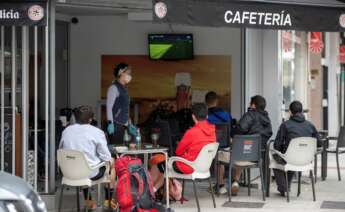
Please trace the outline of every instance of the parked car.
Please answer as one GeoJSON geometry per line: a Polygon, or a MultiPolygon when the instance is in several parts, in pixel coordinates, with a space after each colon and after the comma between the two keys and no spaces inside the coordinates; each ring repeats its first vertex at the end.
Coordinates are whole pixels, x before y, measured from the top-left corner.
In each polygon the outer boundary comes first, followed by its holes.
{"type": "Polygon", "coordinates": [[[3,212],[47,212],[46,206],[39,195],[22,179],[4,172],[0,172],[0,211],[3,212]]]}

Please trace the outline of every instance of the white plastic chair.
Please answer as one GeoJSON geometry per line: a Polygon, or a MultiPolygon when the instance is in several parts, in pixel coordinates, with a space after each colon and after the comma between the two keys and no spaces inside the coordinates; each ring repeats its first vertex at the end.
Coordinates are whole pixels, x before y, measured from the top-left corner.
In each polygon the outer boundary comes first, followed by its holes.
{"type": "Polygon", "coordinates": [[[94,167],[90,167],[85,156],[83,152],[74,150],[70,150],[60,149],[57,153],[57,157],[58,165],[60,168],[63,175],[62,182],[62,186],[60,196],[59,208],[59,212],[61,211],[63,192],[65,185],[69,186],[76,187],[77,193],[77,207],[79,212],[80,210],[79,193],[80,187],[86,186],[91,187],[98,184],[98,201],[100,198],[100,185],[104,183],[108,184],[111,182],[109,172],[110,168],[110,164],[106,162],[103,162],[94,167]],[[104,176],[100,179],[96,181],[90,180],[89,176],[94,172],[105,165],[106,169],[104,176]]]}
{"type": "MultiPolygon", "coordinates": [[[[169,158],[168,163],[168,178],[174,178],[183,179],[183,187],[184,187],[184,180],[192,180],[193,184],[194,192],[198,209],[200,212],[200,207],[196,189],[196,184],[195,180],[204,180],[208,179],[211,190],[212,197],[214,206],[216,208],[214,193],[212,188],[211,181],[210,176],[211,178],[210,169],[211,165],[216,155],[218,149],[219,143],[212,143],[204,146],[195,161],[189,161],[183,158],[179,157],[173,157],[169,158]],[[173,164],[176,162],[182,162],[192,167],[195,171],[191,174],[181,174],[174,171],[173,164]]],[[[182,195],[183,197],[184,188],[183,188],[182,195]]]]}
{"type": "MultiPolygon", "coordinates": [[[[286,185],[288,185],[287,172],[290,171],[298,172],[299,183],[298,184],[298,192],[297,196],[301,195],[300,194],[300,182],[301,172],[310,171],[310,178],[312,183],[313,197],[313,201],[316,201],[315,193],[314,178],[313,174],[314,162],[314,157],[317,151],[317,139],[310,137],[300,137],[291,140],[287,150],[285,154],[283,154],[273,148],[273,143],[271,143],[270,150],[270,164],[269,168],[274,169],[278,169],[284,171],[285,175],[286,185]],[[273,154],[277,154],[286,161],[286,165],[278,164],[273,157],[273,154]]],[[[289,189],[287,189],[287,200],[289,203],[289,189]]]]}

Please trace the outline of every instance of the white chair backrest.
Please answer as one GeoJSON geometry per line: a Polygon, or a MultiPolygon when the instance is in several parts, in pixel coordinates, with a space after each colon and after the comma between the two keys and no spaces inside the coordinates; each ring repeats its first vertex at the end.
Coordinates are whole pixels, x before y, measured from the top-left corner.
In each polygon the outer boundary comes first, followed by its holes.
{"type": "Polygon", "coordinates": [[[67,150],[62,149],[58,150],[57,155],[58,164],[62,172],[63,176],[71,180],[78,180],[88,178],[92,171],[83,152],[74,150],[67,150]]]}
{"type": "Polygon", "coordinates": [[[192,163],[194,163],[193,167],[196,172],[203,173],[208,172],[210,169],[212,162],[216,155],[218,149],[219,143],[215,142],[216,143],[211,143],[206,145],[203,147],[195,161],[192,163]]]}
{"type": "Polygon", "coordinates": [[[293,165],[300,166],[307,165],[313,162],[314,161],[314,157],[316,153],[317,149],[317,141],[315,138],[309,137],[300,137],[291,140],[287,150],[284,158],[287,163],[293,165]]]}

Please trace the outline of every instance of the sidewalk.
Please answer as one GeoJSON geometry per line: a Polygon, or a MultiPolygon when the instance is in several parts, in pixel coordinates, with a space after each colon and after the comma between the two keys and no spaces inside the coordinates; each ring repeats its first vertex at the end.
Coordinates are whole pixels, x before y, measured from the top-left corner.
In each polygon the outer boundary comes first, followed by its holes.
{"type": "MultiPolygon", "coordinates": [[[[233,197],[231,201],[235,202],[264,203],[263,208],[231,208],[222,206],[227,200],[227,194],[216,198],[217,206],[216,210],[213,207],[212,200],[210,195],[207,191],[207,183],[201,183],[198,188],[198,193],[202,212],[220,211],[219,212],[229,211],[234,212],[248,212],[252,211],[273,212],[315,212],[320,211],[325,212],[332,211],[336,212],[345,211],[344,207],[342,210],[320,209],[324,201],[338,201],[343,202],[345,206],[345,155],[340,156],[340,161],[343,180],[339,182],[337,178],[335,155],[329,155],[328,162],[329,167],[328,170],[328,177],[326,181],[321,181],[320,176],[320,166],[318,173],[319,173],[318,180],[316,184],[316,202],[312,202],[312,191],[311,184],[301,184],[301,195],[297,199],[297,183],[292,184],[292,190],[290,194],[290,203],[287,203],[286,198],[279,196],[274,181],[271,185],[271,196],[264,202],[262,200],[261,190],[256,189],[252,189],[251,196],[248,198],[247,188],[241,188],[237,197],[233,197]]],[[[175,203],[172,206],[176,212],[185,212],[196,211],[196,204],[192,190],[192,185],[191,183],[187,185],[186,196],[189,198],[189,202],[183,204],[175,203]]],[[[310,182],[307,173],[303,174],[302,181],[310,182]]]]}
{"type": "MultiPolygon", "coordinates": [[[[276,190],[275,181],[271,185],[271,196],[263,202],[261,190],[255,189],[251,189],[251,196],[248,198],[247,188],[241,188],[238,196],[232,198],[232,202],[240,202],[247,203],[243,208],[223,207],[223,205],[227,200],[227,195],[221,195],[220,197],[216,197],[217,208],[214,210],[211,196],[208,192],[208,185],[207,181],[198,183],[198,194],[202,212],[210,212],[216,211],[223,212],[227,211],[236,212],[286,212],[336,212],[345,211],[345,155],[340,156],[340,161],[343,180],[339,182],[337,178],[335,155],[329,155],[328,162],[328,177],[326,181],[321,181],[320,176],[320,166],[318,172],[319,176],[316,185],[316,202],[312,202],[312,189],[307,173],[303,174],[302,181],[308,184],[301,184],[301,195],[297,199],[297,183],[293,183],[292,186],[290,196],[290,203],[287,203],[286,198],[279,196],[276,190]],[[320,209],[324,201],[339,201],[344,204],[344,208],[336,210],[326,209],[320,209]],[[264,203],[261,208],[249,208],[250,203],[264,203]]],[[[188,182],[186,185],[185,197],[190,200],[182,205],[178,202],[172,203],[171,206],[176,212],[192,212],[197,211],[197,209],[192,188],[192,183],[188,182]]],[[[64,194],[64,208],[70,208],[63,211],[75,211],[76,202],[75,197],[75,190],[71,189],[64,194]]],[[[81,200],[81,205],[83,208],[83,200],[81,200]]],[[[259,180],[258,180],[253,183],[259,183],[259,180]]],[[[101,209],[96,211],[102,211],[101,209]]]]}

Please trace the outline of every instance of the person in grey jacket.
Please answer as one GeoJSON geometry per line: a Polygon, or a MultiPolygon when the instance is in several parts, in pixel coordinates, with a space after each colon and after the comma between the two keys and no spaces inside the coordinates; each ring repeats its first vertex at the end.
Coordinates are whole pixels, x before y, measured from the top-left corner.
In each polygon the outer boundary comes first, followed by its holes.
{"type": "MultiPolygon", "coordinates": [[[[282,153],[286,152],[290,142],[292,139],[300,137],[313,137],[317,139],[319,144],[320,139],[319,135],[314,125],[310,122],[306,120],[303,114],[303,107],[302,103],[298,101],[294,101],[289,105],[290,115],[291,115],[289,120],[282,123],[277,134],[276,138],[274,142],[274,149],[282,153]]],[[[285,174],[282,170],[273,169],[276,180],[278,192],[283,196],[285,195],[286,189],[290,189],[291,181],[295,173],[293,172],[288,172],[288,186],[286,186],[285,179],[285,174]]],[[[286,162],[276,154],[273,156],[276,161],[281,164],[285,164],[286,162]]]]}

